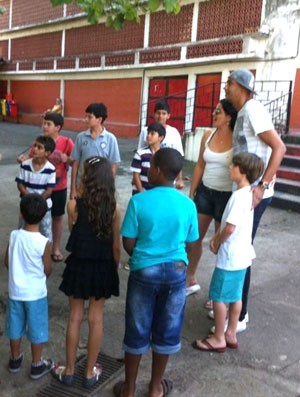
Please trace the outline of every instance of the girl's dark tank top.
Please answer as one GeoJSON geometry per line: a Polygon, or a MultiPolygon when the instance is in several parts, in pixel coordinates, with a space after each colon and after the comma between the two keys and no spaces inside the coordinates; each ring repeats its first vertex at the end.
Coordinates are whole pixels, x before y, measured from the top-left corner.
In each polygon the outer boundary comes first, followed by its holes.
{"type": "Polygon", "coordinates": [[[78,215],[77,220],[73,227],[69,238],[66,246],[66,250],[70,252],[74,255],[79,258],[83,258],[97,260],[109,260],[113,259],[113,253],[112,249],[113,241],[112,235],[108,236],[108,238],[99,239],[96,235],[88,219],[88,211],[84,202],[81,198],[77,198],[76,202],[78,215]]]}

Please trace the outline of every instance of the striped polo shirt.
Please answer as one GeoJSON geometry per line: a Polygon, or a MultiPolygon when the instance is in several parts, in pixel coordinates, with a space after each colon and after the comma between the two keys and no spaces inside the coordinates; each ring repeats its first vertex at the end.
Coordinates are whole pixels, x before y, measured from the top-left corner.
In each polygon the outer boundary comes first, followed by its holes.
{"type": "MultiPolygon", "coordinates": [[[[18,177],[14,180],[19,184],[23,184],[26,188],[29,193],[36,193],[42,195],[48,187],[54,187],[56,180],[55,166],[47,160],[45,164],[40,170],[35,170],[32,163],[33,159],[31,158],[26,160],[21,164],[18,177]]],[[[50,197],[47,200],[48,209],[52,208],[52,201],[50,197]]]]}
{"type": "MultiPolygon", "coordinates": [[[[153,154],[150,147],[148,146],[143,148],[136,151],[133,158],[130,169],[133,172],[139,173],[142,186],[144,190],[148,190],[149,189],[153,187],[149,184],[148,177],[148,171],[150,167],[151,157],[152,159],[153,154]]],[[[133,193],[137,193],[137,189],[135,185],[133,185],[133,193]]]]}

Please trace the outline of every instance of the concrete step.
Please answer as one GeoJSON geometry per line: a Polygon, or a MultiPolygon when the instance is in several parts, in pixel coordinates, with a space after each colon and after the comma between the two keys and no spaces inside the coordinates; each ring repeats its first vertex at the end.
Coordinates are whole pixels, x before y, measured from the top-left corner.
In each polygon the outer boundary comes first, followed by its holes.
{"type": "Polygon", "coordinates": [[[291,144],[286,144],[287,152],[286,150],[286,155],[299,156],[300,156],[300,144],[295,144],[289,143],[291,144]]]}
{"type": "Polygon", "coordinates": [[[292,167],[280,166],[280,167],[277,172],[277,177],[281,178],[288,179],[296,181],[300,181],[300,169],[298,168],[292,167]]]}
{"type": "Polygon", "coordinates": [[[277,178],[279,177],[276,178],[275,191],[284,192],[289,194],[296,195],[300,196],[300,181],[290,180],[282,178],[277,178]]]}
{"type": "Polygon", "coordinates": [[[299,196],[286,193],[277,191],[275,191],[271,204],[271,206],[282,209],[295,212],[300,213],[300,198],[299,196]]]}
{"type": "Polygon", "coordinates": [[[293,133],[289,134],[285,134],[281,136],[282,140],[287,144],[296,144],[300,145],[300,133],[293,133]]]}
{"type": "Polygon", "coordinates": [[[300,170],[300,146],[299,149],[299,156],[297,155],[292,155],[286,154],[283,159],[281,163],[281,166],[291,167],[295,168],[299,168],[300,170]]]}

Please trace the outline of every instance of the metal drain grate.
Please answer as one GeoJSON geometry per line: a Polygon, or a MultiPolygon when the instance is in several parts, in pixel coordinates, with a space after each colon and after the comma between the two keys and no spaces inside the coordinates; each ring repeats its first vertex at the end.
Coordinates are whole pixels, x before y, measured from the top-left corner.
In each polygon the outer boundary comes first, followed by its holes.
{"type": "Polygon", "coordinates": [[[106,385],[110,381],[119,374],[124,364],[123,361],[124,360],[113,358],[102,353],[99,353],[97,360],[103,367],[103,372],[101,376],[99,381],[96,385],[89,389],[84,388],[82,384],[86,362],[86,356],[78,360],[75,367],[75,382],[72,387],[66,386],[60,383],[56,380],[52,379],[50,383],[42,388],[36,395],[36,397],[83,397],[90,396],[88,397],[96,396],[100,389],[106,385]]]}

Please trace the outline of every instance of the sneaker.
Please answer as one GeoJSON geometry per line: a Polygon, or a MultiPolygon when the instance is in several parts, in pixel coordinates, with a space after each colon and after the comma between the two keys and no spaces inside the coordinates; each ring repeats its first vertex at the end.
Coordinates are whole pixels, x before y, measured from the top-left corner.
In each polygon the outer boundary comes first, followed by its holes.
{"type": "Polygon", "coordinates": [[[186,297],[187,297],[198,292],[201,288],[199,284],[194,284],[194,285],[187,287],[186,288],[186,297]]]}
{"type": "MultiPolygon", "coordinates": [[[[245,316],[244,320],[240,321],[238,321],[236,332],[236,333],[240,333],[246,330],[247,326],[248,321],[249,323],[249,318],[248,311],[245,316]]],[[[224,328],[224,332],[226,332],[228,324],[228,319],[226,319],[224,328]]],[[[215,332],[215,326],[213,326],[210,331],[213,333],[215,332]]]]}
{"type": "Polygon", "coordinates": [[[9,360],[8,369],[10,373],[18,373],[20,371],[24,356],[24,355],[23,351],[19,356],[18,358],[14,359],[15,358],[10,358],[9,360]]]}
{"type": "Polygon", "coordinates": [[[34,380],[40,379],[43,376],[50,372],[54,366],[54,361],[51,359],[43,359],[41,360],[42,364],[38,366],[31,366],[30,378],[34,380]]]}

